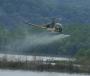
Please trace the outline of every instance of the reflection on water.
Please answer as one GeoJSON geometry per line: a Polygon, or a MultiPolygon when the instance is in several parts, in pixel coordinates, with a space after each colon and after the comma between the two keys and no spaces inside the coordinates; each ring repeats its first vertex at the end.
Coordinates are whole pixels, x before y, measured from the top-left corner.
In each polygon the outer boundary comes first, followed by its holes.
{"type": "Polygon", "coordinates": [[[0,76],[90,76],[90,75],[82,74],[75,74],[63,73],[49,72],[39,72],[25,71],[15,71],[11,70],[13,71],[9,70],[0,70],[0,76]]]}

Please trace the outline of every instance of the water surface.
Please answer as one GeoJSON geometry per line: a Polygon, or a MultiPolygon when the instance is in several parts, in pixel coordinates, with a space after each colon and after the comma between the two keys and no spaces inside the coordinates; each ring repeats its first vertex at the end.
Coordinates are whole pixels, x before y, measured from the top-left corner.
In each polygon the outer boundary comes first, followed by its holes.
{"type": "Polygon", "coordinates": [[[49,72],[40,72],[26,71],[20,71],[6,70],[0,70],[0,76],[90,76],[90,75],[86,74],[74,74],[72,73],[73,74],[67,73],[63,73],[49,72]]]}

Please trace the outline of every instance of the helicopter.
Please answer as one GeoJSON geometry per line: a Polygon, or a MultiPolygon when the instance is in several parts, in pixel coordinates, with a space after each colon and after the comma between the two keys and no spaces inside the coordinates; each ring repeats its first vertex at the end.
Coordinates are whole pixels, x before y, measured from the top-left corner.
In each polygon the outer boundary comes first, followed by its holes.
{"type": "Polygon", "coordinates": [[[27,24],[34,26],[32,27],[36,27],[40,28],[45,29],[51,32],[57,32],[61,33],[63,29],[62,28],[62,24],[57,22],[57,18],[52,18],[52,21],[49,23],[40,25],[29,23],[27,21],[27,24]]]}

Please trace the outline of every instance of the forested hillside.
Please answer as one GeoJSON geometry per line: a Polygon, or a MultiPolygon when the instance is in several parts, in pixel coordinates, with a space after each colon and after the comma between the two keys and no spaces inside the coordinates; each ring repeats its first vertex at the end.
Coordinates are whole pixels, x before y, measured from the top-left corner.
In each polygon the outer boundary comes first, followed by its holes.
{"type": "MultiPolygon", "coordinates": [[[[5,53],[15,53],[22,54],[20,53],[27,54],[32,54],[45,55],[49,55],[66,56],[74,56],[78,58],[83,62],[83,60],[88,59],[88,61],[89,61],[90,53],[90,0],[46,0],[48,1],[44,0],[0,0],[0,52],[5,53]],[[37,32],[37,30],[32,30],[26,23],[25,25],[25,21],[28,21],[32,23],[36,23],[39,24],[47,22],[46,23],[50,20],[43,19],[45,18],[43,17],[57,17],[61,18],[61,22],[63,25],[63,34],[68,34],[71,36],[67,38],[61,40],[55,41],[51,44],[45,45],[46,46],[41,45],[30,48],[24,49],[20,47],[16,47],[20,45],[18,43],[17,45],[18,39],[20,44],[22,44],[23,39],[25,38],[27,33],[28,33],[28,35],[32,36],[32,35],[31,31],[36,32],[37,32]],[[12,42],[14,41],[15,43],[15,47],[14,44],[12,42]],[[17,42],[15,42],[16,40],[17,42]]],[[[42,32],[40,29],[39,31],[42,32]]],[[[28,45],[27,45],[28,47],[30,46],[28,45]]],[[[88,62],[86,62],[86,63],[90,63],[88,62]]],[[[25,46],[24,44],[23,46],[25,46]]]]}
{"type": "Polygon", "coordinates": [[[43,0],[37,0],[39,1],[35,0],[0,0],[0,24],[3,25],[8,26],[6,27],[10,26],[9,28],[18,25],[16,26],[20,25],[19,26],[25,23],[23,22],[25,21],[29,21],[33,23],[41,23],[46,22],[48,21],[43,18],[41,18],[42,16],[45,17],[60,17],[62,19],[62,23],[64,24],[77,23],[90,23],[90,0],[85,0],[87,1],[83,0],[82,1],[80,0],[47,0],[49,1],[43,0]]]}
{"type": "MultiPolygon", "coordinates": [[[[26,34],[25,29],[28,33],[28,35],[32,36],[32,33],[31,33],[33,30],[31,32],[31,28],[28,28],[31,26],[27,26],[27,28],[19,27],[18,27],[11,31],[8,30],[3,27],[0,27],[0,42],[1,40],[0,45],[1,45],[0,48],[1,50],[0,51],[3,52],[8,52],[6,53],[11,52],[12,54],[12,52],[16,53],[16,52],[20,53],[29,54],[33,54],[34,52],[39,55],[41,54],[43,55],[47,54],[45,55],[51,55],[64,56],[62,55],[71,56],[75,56],[76,54],[81,57],[84,56],[89,56],[90,46],[89,48],[90,44],[90,33],[88,32],[90,32],[89,28],[90,30],[90,25],[89,25],[74,24],[70,25],[66,25],[68,26],[64,27],[63,34],[67,34],[71,35],[70,37],[63,39],[59,41],[60,40],[55,41],[51,44],[44,45],[40,45],[33,48],[32,46],[32,50],[29,48],[20,50],[16,48],[12,50],[5,49],[5,47],[3,47],[11,43],[16,40],[20,39],[21,40],[25,38],[26,34]]],[[[36,31],[37,34],[37,30],[39,29],[35,30],[34,29],[34,32],[36,31]]],[[[40,32],[42,32],[41,30],[40,32]]],[[[15,45],[14,46],[15,48],[15,45]]],[[[10,46],[9,47],[10,49],[10,46]]]]}

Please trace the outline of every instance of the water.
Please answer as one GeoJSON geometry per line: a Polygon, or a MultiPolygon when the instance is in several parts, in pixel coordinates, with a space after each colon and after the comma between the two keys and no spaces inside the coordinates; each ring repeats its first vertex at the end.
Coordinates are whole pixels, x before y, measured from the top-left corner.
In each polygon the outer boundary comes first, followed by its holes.
{"type": "Polygon", "coordinates": [[[0,76],[90,76],[90,75],[86,74],[74,74],[72,73],[73,74],[67,73],[63,73],[49,72],[40,72],[26,71],[21,71],[7,70],[0,70],[0,76]]]}

